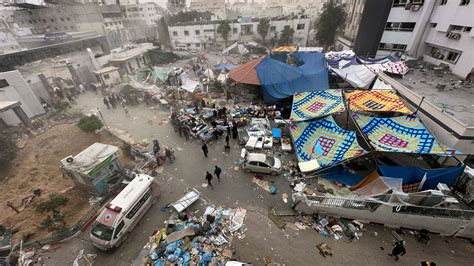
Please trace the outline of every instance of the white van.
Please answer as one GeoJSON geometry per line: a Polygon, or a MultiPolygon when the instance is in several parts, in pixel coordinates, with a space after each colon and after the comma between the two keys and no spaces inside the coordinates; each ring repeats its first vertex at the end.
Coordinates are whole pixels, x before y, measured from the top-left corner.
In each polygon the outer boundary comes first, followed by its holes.
{"type": "Polygon", "coordinates": [[[91,231],[90,238],[94,246],[103,250],[108,250],[119,246],[123,243],[140,220],[144,215],[156,201],[160,193],[158,182],[153,177],[143,174],[139,174],[109,203],[103,209],[96,220],[91,231]]]}

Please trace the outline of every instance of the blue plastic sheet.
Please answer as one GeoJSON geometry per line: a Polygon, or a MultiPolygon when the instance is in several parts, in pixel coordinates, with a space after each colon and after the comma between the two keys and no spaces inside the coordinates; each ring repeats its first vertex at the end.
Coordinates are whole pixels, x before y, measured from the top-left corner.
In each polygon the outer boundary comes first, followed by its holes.
{"type": "Polygon", "coordinates": [[[394,166],[390,166],[378,165],[378,172],[383,176],[403,179],[402,184],[411,184],[419,182],[422,180],[426,172],[426,179],[421,190],[436,189],[437,183],[444,183],[450,187],[454,182],[463,172],[465,167],[464,165],[453,167],[433,169],[424,169],[416,167],[394,166]]]}
{"type": "Polygon", "coordinates": [[[296,52],[291,55],[298,64],[298,66],[290,65],[269,57],[265,57],[256,67],[257,74],[262,88],[262,92],[265,102],[270,102],[282,99],[293,95],[299,92],[325,90],[329,88],[328,79],[328,71],[325,64],[323,53],[304,53],[296,52]]]}
{"type": "Polygon", "coordinates": [[[347,186],[352,186],[357,184],[365,178],[364,176],[358,175],[354,173],[352,173],[340,167],[336,167],[331,169],[330,169],[320,172],[319,175],[323,178],[341,183],[347,186]]]}

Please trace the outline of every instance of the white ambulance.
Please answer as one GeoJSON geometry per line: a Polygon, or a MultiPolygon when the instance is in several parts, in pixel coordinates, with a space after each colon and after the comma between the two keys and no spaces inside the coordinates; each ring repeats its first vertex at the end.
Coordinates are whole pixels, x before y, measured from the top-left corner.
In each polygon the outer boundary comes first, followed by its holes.
{"type": "Polygon", "coordinates": [[[160,192],[159,186],[157,182],[153,177],[143,174],[139,174],[109,203],[103,209],[94,223],[91,231],[90,238],[94,246],[103,250],[108,250],[121,245],[126,240],[133,229],[144,215],[156,201],[159,196],[160,192]]]}

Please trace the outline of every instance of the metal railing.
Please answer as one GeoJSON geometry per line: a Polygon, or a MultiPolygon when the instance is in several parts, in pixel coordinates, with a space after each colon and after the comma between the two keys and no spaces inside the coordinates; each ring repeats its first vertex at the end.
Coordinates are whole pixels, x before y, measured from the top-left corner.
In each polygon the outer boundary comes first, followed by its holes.
{"type": "Polygon", "coordinates": [[[356,209],[373,211],[377,209],[382,203],[378,202],[362,200],[358,199],[340,198],[334,197],[312,196],[300,195],[295,196],[294,194],[293,199],[303,196],[305,198],[305,202],[309,207],[314,206],[336,207],[356,209]]]}
{"type": "MultiPolygon", "coordinates": [[[[75,224],[65,230],[59,231],[48,237],[43,239],[30,241],[23,244],[23,248],[35,248],[52,243],[57,242],[72,236],[81,230],[85,224],[91,220],[97,213],[102,207],[104,203],[108,200],[109,196],[104,196],[100,201],[93,205],[91,209],[75,224]]],[[[17,249],[20,246],[16,246],[17,249]]]]}
{"type": "Polygon", "coordinates": [[[410,215],[415,215],[428,216],[444,218],[458,219],[465,220],[471,220],[474,216],[474,211],[470,210],[465,210],[453,209],[433,207],[413,206],[394,206],[392,210],[393,213],[398,213],[410,215]]]}

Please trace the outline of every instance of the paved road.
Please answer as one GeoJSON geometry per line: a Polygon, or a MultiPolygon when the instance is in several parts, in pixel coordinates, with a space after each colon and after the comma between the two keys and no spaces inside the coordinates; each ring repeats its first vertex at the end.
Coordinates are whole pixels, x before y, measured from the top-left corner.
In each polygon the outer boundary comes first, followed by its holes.
{"type": "MultiPolygon", "coordinates": [[[[346,237],[338,241],[324,238],[312,229],[295,231],[291,229],[279,230],[266,216],[268,207],[286,208],[280,196],[282,192],[288,191],[288,185],[283,177],[266,177],[266,180],[274,181],[278,191],[277,195],[270,195],[251,182],[252,176],[240,170],[234,171],[241,149],[231,141],[232,148],[230,154],[225,154],[223,140],[209,144],[209,158],[204,158],[198,142],[186,142],[175,133],[167,122],[167,111],[142,105],[129,108],[130,117],[126,117],[122,109],[108,110],[104,107],[99,97],[91,93],[81,96],[76,107],[87,113],[100,106],[109,127],[124,134],[129,133],[133,139],[137,140],[157,138],[162,145],[170,145],[176,149],[176,162],[165,167],[165,172],[157,177],[162,187],[162,195],[159,201],[146,215],[126,243],[113,253],[105,253],[93,249],[88,239],[88,232],[75,239],[62,244],[59,250],[45,258],[48,265],[65,265],[71,263],[81,248],[88,253],[98,253],[97,265],[128,265],[138,254],[153,230],[161,227],[170,214],[159,211],[160,208],[182,196],[186,189],[193,187],[198,188],[208,202],[229,207],[243,207],[249,211],[246,223],[248,230],[245,239],[235,241],[237,256],[240,260],[262,265],[264,256],[272,256],[275,262],[290,265],[388,265],[392,264],[417,265],[423,260],[432,260],[441,265],[472,265],[474,249],[468,240],[434,237],[429,247],[419,243],[410,235],[406,236],[407,246],[407,254],[398,263],[388,256],[393,240],[390,229],[376,225],[366,225],[367,231],[357,242],[349,242],[346,237]],[[212,170],[216,163],[223,168],[222,182],[214,181],[215,189],[201,188],[206,170],[212,170]],[[316,245],[322,242],[327,243],[334,251],[334,257],[324,258],[317,253],[316,245]]],[[[192,207],[202,210],[206,202],[200,201],[192,207]]]]}

